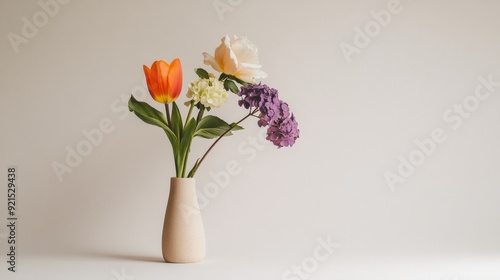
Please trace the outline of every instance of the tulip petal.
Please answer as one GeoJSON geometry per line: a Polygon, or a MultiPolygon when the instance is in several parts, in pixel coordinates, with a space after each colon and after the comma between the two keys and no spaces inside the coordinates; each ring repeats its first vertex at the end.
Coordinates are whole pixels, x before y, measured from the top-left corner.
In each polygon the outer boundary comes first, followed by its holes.
{"type": "Polygon", "coordinates": [[[143,65],[143,69],[145,74],[149,92],[153,99],[159,102],[157,97],[158,87],[158,83],[156,79],[156,77],[153,70],[149,68],[145,65],[143,65]]]}
{"type": "Polygon", "coordinates": [[[156,68],[156,63],[157,62],[153,63],[150,69],[147,74],[147,80],[149,80],[148,87],[150,93],[153,99],[159,102],[159,94],[158,94],[160,89],[159,87],[159,83],[157,77],[156,68]]]}
{"type": "Polygon", "coordinates": [[[183,78],[182,71],[182,67],[179,59],[175,59],[171,62],[168,75],[168,82],[167,95],[168,103],[175,101],[180,94],[182,87],[183,78]]]}
{"type": "Polygon", "coordinates": [[[150,68],[145,65],[143,65],[143,68],[146,79],[147,85],[149,90],[151,88],[152,84],[151,77],[150,79],[151,72],[150,68]]]}
{"type": "Polygon", "coordinates": [[[164,61],[160,60],[161,61],[155,61],[154,66],[158,83],[158,100],[156,101],[163,103],[168,103],[168,77],[170,68],[169,64],[164,61]]]}
{"type": "Polygon", "coordinates": [[[143,65],[143,69],[145,74],[149,92],[155,101],[166,104],[173,102],[180,94],[182,87],[182,68],[179,59],[174,59],[170,65],[166,62],[162,60],[155,61],[149,69],[146,65],[143,65]]]}

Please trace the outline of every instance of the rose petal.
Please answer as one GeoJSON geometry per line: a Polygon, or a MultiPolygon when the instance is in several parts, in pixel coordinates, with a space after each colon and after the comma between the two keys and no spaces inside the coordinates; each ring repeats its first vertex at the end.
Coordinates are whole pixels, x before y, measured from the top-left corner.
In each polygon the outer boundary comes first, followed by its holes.
{"type": "Polygon", "coordinates": [[[258,70],[252,69],[248,69],[242,68],[244,69],[239,70],[235,75],[240,79],[246,82],[253,83],[256,81],[254,80],[262,79],[267,77],[267,75],[265,72],[258,70]]]}
{"type": "Polygon", "coordinates": [[[245,38],[241,38],[236,41],[232,43],[231,48],[234,52],[238,58],[240,63],[246,63],[258,65],[258,63],[259,65],[257,48],[252,44],[245,38]]]}
{"type": "Polygon", "coordinates": [[[205,65],[209,65],[215,70],[219,72],[222,72],[222,70],[219,64],[212,55],[209,54],[205,52],[203,53],[204,59],[204,63],[205,65]]]}
{"type": "Polygon", "coordinates": [[[238,68],[238,59],[234,52],[230,49],[227,49],[222,62],[223,72],[230,75],[234,75],[236,72],[238,68]]]}

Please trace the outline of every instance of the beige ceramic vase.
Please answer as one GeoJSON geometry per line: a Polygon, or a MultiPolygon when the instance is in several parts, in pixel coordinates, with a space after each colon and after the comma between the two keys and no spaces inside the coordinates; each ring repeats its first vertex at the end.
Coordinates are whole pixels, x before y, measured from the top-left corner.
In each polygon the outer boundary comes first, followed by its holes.
{"type": "Polygon", "coordinates": [[[163,257],[166,262],[181,263],[186,263],[199,262],[205,259],[206,249],[205,236],[203,223],[196,195],[195,178],[171,178],[170,185],[170,190],[163,228],[162,241],[162,249],[163,257]]]}

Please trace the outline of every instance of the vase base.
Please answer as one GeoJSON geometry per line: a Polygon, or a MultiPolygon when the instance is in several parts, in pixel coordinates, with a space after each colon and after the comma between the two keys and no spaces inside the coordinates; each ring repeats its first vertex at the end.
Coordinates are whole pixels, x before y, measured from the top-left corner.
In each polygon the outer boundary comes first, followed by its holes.
{"type": "Polygon", "coordinates": [[[203,262],[204,260],[204,258],[183,259],[171,258],[164,258],[164,261],[167,263],[175,263],[179,264],[186,263],[196,263],[203,262]]]}

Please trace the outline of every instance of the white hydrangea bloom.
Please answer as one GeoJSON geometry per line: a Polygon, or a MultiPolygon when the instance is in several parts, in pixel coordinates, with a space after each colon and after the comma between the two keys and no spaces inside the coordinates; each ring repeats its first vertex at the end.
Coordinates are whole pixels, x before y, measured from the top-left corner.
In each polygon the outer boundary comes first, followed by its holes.
{"type": "Polygon", "coordinates": [[[201,78],[198,80],[192,82],[188,87],[187,97],[193,100],[202,104],[206,107],[213,107],[218,108],[226,101],[228,97],[228,93],[224,88],[224,84],[220,81],[212,74],[210,74],[208,79],[201,78]]]}

